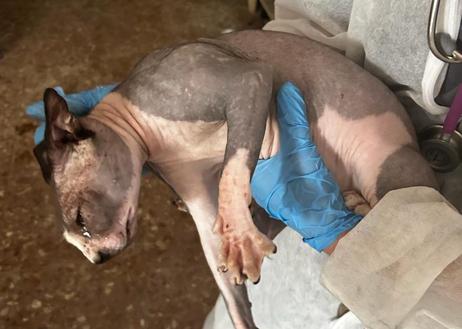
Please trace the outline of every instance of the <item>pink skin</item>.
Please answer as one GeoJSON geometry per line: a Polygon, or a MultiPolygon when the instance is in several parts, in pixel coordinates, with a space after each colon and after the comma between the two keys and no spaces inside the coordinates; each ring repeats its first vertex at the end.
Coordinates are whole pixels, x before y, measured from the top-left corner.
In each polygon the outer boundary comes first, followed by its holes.
{"type": "Polygon", "coordinates": [[[315,42],[310,42],[303,38],[280,33],[257,31],[247,31],[222,37],[234,46],[246,50],[248,54],[273,65],[278,76],[276,83],[281,83],[288,80],[293,81],[303,92],[307,106],[313,138],[324,161],[343,191],[356,189],[372,206],[377,202],[376,189],[377,177],[380,171],[380,166],[389,155],[404,145],[416,146],[415,133],[403,107],[389,90],[378,80],[339,54],[326,48],[315,42]]]}

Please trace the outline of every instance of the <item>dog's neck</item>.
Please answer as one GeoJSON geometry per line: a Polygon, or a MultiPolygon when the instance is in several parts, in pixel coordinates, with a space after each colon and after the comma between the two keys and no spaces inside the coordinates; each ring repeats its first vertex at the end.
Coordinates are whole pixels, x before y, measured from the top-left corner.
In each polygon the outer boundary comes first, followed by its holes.
{"type": "Polygon", "coordinates": [[[105,125],[115,132],[128,146],[132,154],[140,164],[144,163],[150,158],[153,148],[146,135],[146,129],[142,120],[140,120],[138,114],[134,112],[133,108],[126,99],[116,93],[110,93],[100,101],[90,113],[87,118],[91,120],[95,120],[105,125]]]}
{"type": "MultiPolygon", "coordinates": [[[[172,152],[166,152],[167,149],[176,150],[175,146],[172,142],[171,136],[181,135],[192,123],[183,123],[183,125],[176,123],[178,129],[165,129],[165,119],[148,115],[117,92],[112,92],[102,99],[100,103],[89,113],[88,118],[96,120],[107,126],[122,138],[142,164],[147,161],[158,163],[171,163],[172,157],[172,152]]],[[[260,159],[266,159],[276,154],[279,148],[279,131],[275,113],[271,111],[266,123],[265,135],[262,144],[260,155],[260,159]]],[[[176,153],[173,158],[177,159],[181,159],[176,153]]]]}

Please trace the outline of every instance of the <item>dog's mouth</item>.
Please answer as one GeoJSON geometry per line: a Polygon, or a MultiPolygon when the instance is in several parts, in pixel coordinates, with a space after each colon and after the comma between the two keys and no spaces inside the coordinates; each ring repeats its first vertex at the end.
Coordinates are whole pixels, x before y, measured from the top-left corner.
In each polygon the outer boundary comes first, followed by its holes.
{"type": "Polygon", "coordinates": [[[89,234],[89,236],[85,235],[81,230],[72,232],[66,229],[65,228],[63,233],[65,240],[79,249],[85,256],[89,260],[93,263],[100,264],[119,253],[129,245],[133,240],[136,230],[136,224],[135,209],[130,206],[124,219],[119,222],[104,234],[89,234]]]}
{"type": "Polygon", "coordinates": [[[128,211],[125,228],[126,239],[127,241],[127,246],[133,239],[134,234],[135,236],[136,227],[136,223],[135,212],[131,206],[128,211]]]}

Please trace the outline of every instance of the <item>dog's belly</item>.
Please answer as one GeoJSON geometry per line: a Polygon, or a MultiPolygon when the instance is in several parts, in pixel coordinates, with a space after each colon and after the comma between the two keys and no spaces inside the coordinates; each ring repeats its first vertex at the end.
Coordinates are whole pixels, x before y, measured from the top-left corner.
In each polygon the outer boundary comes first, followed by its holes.
{"type": "MultiPolygon", "coordinates": [[[[381,165],[404,145],[413,143],[413,139],[401,120],[392,113],[387,112],[376,116],[372,115],[360,119],[350,120],[342,117],[336,110],[326,108],[322,116],[311,125],[313,138],[324,161],[343,191],[350,190],[359,190],[370,202],[375,203],[375,195],[377,179],[381,171],[381,165]]],[[[274,138],[272,147],[264,144],[261,154],[265,155],[269,153],[266,149],[275,150],[277,142],[274,138]]]]}
{"type": "Polygon", "coordinates": [[[224,36],[225,41],[260,60],[272,64],[276,72],[276,88],[285,81],[290,80],[301,88],[306,101],[314,140],[327,166],[333,174],[343,190],[355,189],[361,192],[369,202],[375,203],[378,177],[381,171],[381,167],[387,158],[405,145],[416,147],[415,134],[407,114],[395,97],[384,85],[371,75],[341,55],[317,43],[304,38],[283,33],[259,31],[246,31],[224,36]]]}

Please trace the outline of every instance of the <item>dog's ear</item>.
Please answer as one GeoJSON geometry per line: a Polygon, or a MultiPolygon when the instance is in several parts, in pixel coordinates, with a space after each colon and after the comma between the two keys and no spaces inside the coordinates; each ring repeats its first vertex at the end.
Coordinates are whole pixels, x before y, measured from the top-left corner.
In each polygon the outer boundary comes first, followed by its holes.
{"type": "Polygon", "coordinates": [[[44,100],[46,121],[45,138],[50,146],[53,147],[58,148],[68,143],[74,143],[86,138],[90,137],[94,134],[81,126],[79,120],[68,109],[66,101],[52,88],[46,88],[44,95],[44,100]]]}
{"type": "Polygon", "coordinates": [[[45,141],[43,141],[34,147],[33,152],[40,166],[44,180],[49,184],[51,179],[52,168],[48,157],[45,141]]]}

